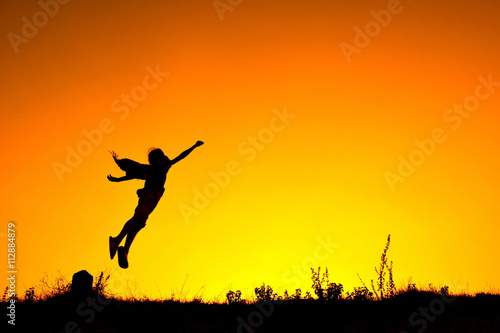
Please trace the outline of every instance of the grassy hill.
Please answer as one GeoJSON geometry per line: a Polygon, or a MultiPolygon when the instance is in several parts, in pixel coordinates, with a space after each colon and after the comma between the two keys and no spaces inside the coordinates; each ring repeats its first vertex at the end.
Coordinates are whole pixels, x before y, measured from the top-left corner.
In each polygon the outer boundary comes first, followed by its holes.
{"type": "Polygon", "coordinates": [[[70,293],[35,302],[18,302],[16,309],[16,328],[21,332],[135,332],[291,332],[470,332],[500,332],[500,295],[452,296],[439,295],[431,292],[412,291],[381,300],[356,300],[348,299],[326,300],[289,300],[246,302],[227,304],[209,304],[201,302],[155,301],[131,301],[108,298],[96,294],[77,301],[70,293]]]}
{"type": "Polygon", "coordinates": [[[460,333],[464,332],[500,333],[500,293],[481,293],[473,295],[450,293],[448,286],[437,288],[430,285],[423,289],[413,284],[397,289],[393,280],[392,263],[387,258],[390,236],[382,253],[380,265],[375,268],[378,277],[371,282],[369,287],[361,280],[362,286],[346,292],[342,284],[329,281],[328,269],[311,269],[312,292],[302,293],[302,289],[296,289],[294,293],[285,292],[279,296],[269,284],[256,287],[252,299],[244,299],[240,290],[228,291],[224,302],[206,302],[199,298],[188,301],[180,301],[173,298],[164,300],[136,299],[116,297],[107,287],[108,278],[102,273],[94,279],[88,272],[82,271],[75,274],[71,283],[61,278],[50,284],[42,280],[42,289],[29,288],[22,299],[6,297],[7,287],[2,300],[2,307],[9,312],[8,306],[15,306],[15,331],[24,332],[80,333],[93,332],[119,333],[182,332],[228,333],[279,332],[364,332],[397,332],[460,333]]]}

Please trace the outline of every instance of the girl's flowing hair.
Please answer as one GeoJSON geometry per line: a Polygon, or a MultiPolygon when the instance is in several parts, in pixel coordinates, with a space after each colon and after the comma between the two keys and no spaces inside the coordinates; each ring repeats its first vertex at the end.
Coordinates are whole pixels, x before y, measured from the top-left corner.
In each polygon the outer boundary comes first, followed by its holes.
{"type": "Polygon", "coordinates": [[[152,147],[148,149],[148,156],[149,158],[149,154],[153,151],[157,149],[162,150],[157,147],[152,147]]]}
{"type": "Polygon", "coordinates": [[[169,159],[160,148],[153,147],[148,149],[148,158],[149,162],[154,161],[162,162],[166,159],[169,160],[169,159]]]}

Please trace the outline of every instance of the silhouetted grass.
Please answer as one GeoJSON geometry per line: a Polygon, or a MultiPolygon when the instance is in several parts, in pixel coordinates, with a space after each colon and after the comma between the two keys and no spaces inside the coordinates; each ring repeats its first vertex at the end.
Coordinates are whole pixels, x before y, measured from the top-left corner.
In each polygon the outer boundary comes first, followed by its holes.
{"type": "MultiPolygon", "coordinates": [[[[410,290],[382,300],[348,298],[324,300],[294,296],[281,300],[238,301],[221,303],[185,302],[170,300],[126,300],[108,299],[109,303],[102,306],[102,310],[89,314],[91,307],[84,307],[83,316],[79,316],[77,310],[79,304],[74,304],[68,294],[56,295],[42,301],[28,302],[20,302],[17,307],[17,328],[24,332],[64,332],[69,322],[78,323],[79,332],[288,332],[426,332],[499,332],[500,324],[500,295],[480,294],[473,296],[458,296],[444,308],[440,315],[432,315],[432,322],[427,322],[425,331],[419,320],[423,320],[421,314],[411,322],[412,315],[417,314],[422,309],[427,309],[443,296],[430,291],[410,290]]],[[[271,298],[279,298],[265,286],[266,294],[271,298]]]]}
{"type": "MultiPolygon", "coordinates": [[[[405,286],[397,289],[394,283],[392,262],[388,258],[390,235],[382,252],[380,265],[375,267],[376,279],[371,280],[371,290],[360,277],[361,286],[345,291],[341,283],[331,282],[327,268],[311,268],[311,291],[303,292],[299,287],[292,294],[285,290],[280,296],[271,286],[264,284],[254,288],[253,300],[246,299],[240,290],[229,290],[223,302],[207,302],[203,300],[203,288],[189,301],[172,293],[171,298],[153,300],[145,296],[115,296],[106,284],[110,276],[101,272],[94,280],[92,288],[86,299],[75,299],[71,293],[71,283],[61,275],[50,282],[44,276],[39,287],[29,287],[16,305],[17,328],[24,332],[202,332],[308,332],[317,330],[328,332],[500,332],[500,294],[496,292],[484,292],[473,295],[451,293],[448,286],[436,287],[430,284],[422,289],[409,281],[405,286]]],[[[2,303],[8,301],[4,292],[2,303]]]]}

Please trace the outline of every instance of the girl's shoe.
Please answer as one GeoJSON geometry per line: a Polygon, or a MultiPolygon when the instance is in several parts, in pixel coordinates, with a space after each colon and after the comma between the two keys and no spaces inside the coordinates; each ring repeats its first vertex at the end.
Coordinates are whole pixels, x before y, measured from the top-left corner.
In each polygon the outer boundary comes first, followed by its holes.
{"type": "Polygon", "coordinates": [[[115,256],[118,248],[119,243],[118,245],[114,240],[114,238],[110,236],[109,239],[109,249],[110,257],[112,260],[115,256]]]}
{"type": "Polygon", "coordinates": [[[118,246],[118,256],[119,266],[124,269],[128,268],[128,261],[127,254],[124,247],[120,246],[119,248],[118,246]]]}

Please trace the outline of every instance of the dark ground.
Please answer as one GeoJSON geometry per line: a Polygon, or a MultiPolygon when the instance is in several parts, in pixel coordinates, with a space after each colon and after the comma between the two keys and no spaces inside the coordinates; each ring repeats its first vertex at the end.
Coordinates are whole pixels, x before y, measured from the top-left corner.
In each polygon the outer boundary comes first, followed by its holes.
{"type": "MultiPolygon", "coordinates": [[[[15,331],[24,333],[95,332],[119,333],[124,332],[142,333],[183,332],[229,332],[320,332],[324,333],[335,332],[448,332],[500,333],[500,295],[467,296],[447,297],[427,292],[419,292],[413,294],[409,293],[381,301],[365,301],[341,300],[325,302],[315,300],[311,301],[262,302],[253,304],[221,304],[183,303],[170,301],[158,302],[131,302],[105,299],[98,295],[79,300],[67,295],[62,295],[39,302],[26,303],[21,302],[16,304],[16,322],[15,331]]],[[[1,306],[5,309],[7,305],[5,301],[1,306]]],[[[13,327],[8,324],[10,332],[13,327]]]]}

